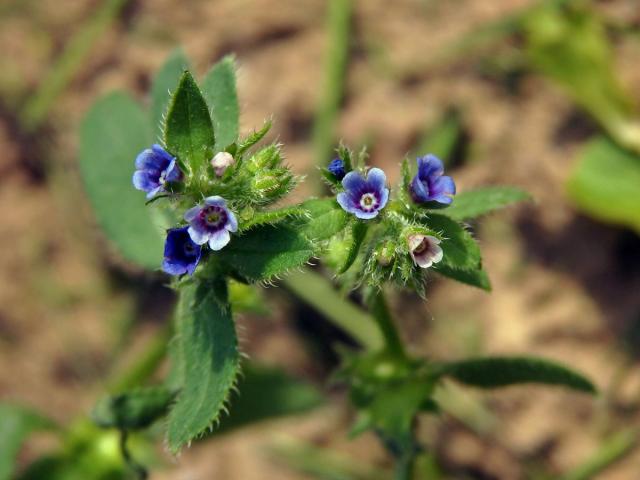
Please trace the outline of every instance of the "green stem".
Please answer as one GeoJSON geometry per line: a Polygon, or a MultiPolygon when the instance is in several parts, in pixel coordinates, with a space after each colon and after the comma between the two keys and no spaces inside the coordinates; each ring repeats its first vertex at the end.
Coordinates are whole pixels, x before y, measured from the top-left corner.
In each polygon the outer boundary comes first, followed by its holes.
{"type": "Polygon", "coordinates": [[[372,314],[385,340],[385,348],[392,354],[405,359],[407,356],[401,339],[390,312],[382,290],[378,290],[371,292],[368,296],[368,303],[372,314]]]}
{"type": "Polygon", "coordinates": [[[325,76],[320,100],[315,119],[313,134],[313,141],[317,166],[325,166],[329,160],[334,140],[334,129],[340,106],[344,93],[344,88],[348,57],[352,4],[352,0],[331,0],[329,4],[328,19],[328,27],[329,45],[325,62],[325,76]]]}
{"type": "Polygon", "coordinates": [[[128,432],[125,429],[120,432],[120,440],[119,444],[121,453],[124,460],[126,464],[135,474],[139,480],[143,480],[147,479],[148,475],[146,468],[139,464],[131,455],[127,447],[128,432]]]}

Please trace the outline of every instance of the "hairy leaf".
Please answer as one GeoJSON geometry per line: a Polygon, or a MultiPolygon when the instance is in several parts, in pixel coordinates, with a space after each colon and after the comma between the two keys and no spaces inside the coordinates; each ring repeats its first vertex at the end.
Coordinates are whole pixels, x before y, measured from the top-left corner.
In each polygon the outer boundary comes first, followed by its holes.
{"type": "Polygon", "coordinates": [[[145,387],[114,395],[107,395],[98,401],[91,414],[93,421],[98,425],[105,428],[117,428],[123,430],[129,430],[146,428],[165,414],[174,398],[176,391],[163,387],[145,387]]]}
{"type": "Polygon", "coordinates": [[[184,52],[181,48],[176,48],[169,56],[154,78],[151,89],[151,120],[153,131],[154,140],[162,138],[164,127],[164,121],[163,116],[167,113],[167,109],[169,104],[171,93],[175,91],[182,74],[189,69],[189,61],[184,52]]]}
{"type": "Polygon", "coordinates": [[[163,237],[162,228],[155,224],[145,203],[144,193],[134,189],[132,182],[135,158],[143,149],[149,147],[151,135],[147,114],[125,93],[113,93],[97,101],[84,118],[80,131],[80,149],[79,162],[82,179],[98,221],[106,235],[124,258],[143,267],[156,269],[162,260],[163,237]]]}
{"type": "Polygon", "coordinates": [[[222,280],[197,284],[182,288],[179,308],[176,339],[182,364],[183,385],[176,402],[170,411],[167,434],[169,447],[176,454],[183,446],[204,433],[217,422],[239,373],[239,353],[234,323],[229,305],[226,285],[222,280]]]}
{"type": "Polygon", "coordinates": [[[172,154],[177,156],[181,163],[196,172],[203,167],[213,154],[215,142],[213,126],[206,102],[196,82],[189,72],[185,71],[181,78],[177,89],[173,95],[167,116],[164,135],[167,148],[172,154]]]}
{"type": "Polygon", "coordinates": [[[475,270],[480,268],[481,264],[481,257],[480,250],[475,240],[468,231],[455,221],[443,215],[430,213],[424,224],[434,231],[438,232],[443,239],[440,245],[443,249],[444,255],[440,264],[445,267],[456,269],[469,270],[475,270]]]}
{"type": "Polygon", "coordinates": [[[634,154],[621,148],[610,140],[602,137],[590,142],[583,152],[567,184],[569,194],[578,207],[593,216],[604,221],[629,226],[640,234],[640,156],[634,154]]]}
{"type": "Polygon", "coordinates": [[[207,102],[212,111],[212,119],[216,136],[216,151],[221,151],[237,140],[239,128],[239,108],[236,87],[236,70],[234,56],[226,56],[211,68],[202,81],[202,91],[207,102]]]}
{"type": "Polygon", "coordinates": [[[469,220],[514,203],[530,199],[530,195],[526,192],[518,188],[505,186],[494,186],[463,192],[455,196],[452,206],[437,212],[459,221],[469,220]]]}
{"type": "Polygon", "coordinates": [[[0,480],[9,480],[14,477],[15,460],[23,443],[32,432],[40,430],[44,430],[53,428],[53,423],[39,414],[31,410],[21,406],[0,403],[0,480]]]}
{"type": "Polygon", "coordinates": [[[555,362],[533,357],[487,357],[481,358],[469,359],[457,362],[439,364],[436,368],[440,375],[446,375],[466,384],[482,388],[493,388],[524,383],[538,383],[552,385],[560,385],[584,392],[595,393],[596,389],[590,380],[574,370],[555,362]]]}
{"type": "Polygon", "coordinates": [[[267,120],[269,121],[265,121],[264,125],[258,130],[253,131],[250,135],[238,142],[236,153],[238,155],[242,154],[249,149],[262,140],[271,128],[272,124],[271,120],[267,120]]]}
{"type": "Polygon", "coordinates": [[[314,254],[313,246],[301,233],[293,228],[286,222],[282,222],[275,225],[261,225],[251,229],[242,235],[232,239],[231,243],[216,255],[222,262],[248,280],[253,281],[267,280],[275,276],[283,274],[292,269],[304,265],[314,254]]]}
{"type": "Polygon", "coordinates": [[[302,203],[301,206],[309,213],[308,217],[295,222],[296,229],[312,241],[319,241],[328,240],[340,232],[347,226],[349,218],[347,213],[341,208],[333,198],[325,199],[313,199],[302,203]]]}
{"type": "Polygon", "coordinates": [[[352,266],[356,259],[360,250],[362,244],[367,232],[367,224],[363,222],[354,222],[352,229],[352,242],[348,252],[347,257],[344,264],[340,269],[338,273],[342,274],[348,270],[352,266]]]}
{"type": "Polygon", "coordinates": [[[434,267],[436,271],[442,275],[460,282],[480,288],[487,291],[491,291],[491,284],[487,274],[484,269],[468,270],[455,269],[444,265],[436,264],[434,267]]]}

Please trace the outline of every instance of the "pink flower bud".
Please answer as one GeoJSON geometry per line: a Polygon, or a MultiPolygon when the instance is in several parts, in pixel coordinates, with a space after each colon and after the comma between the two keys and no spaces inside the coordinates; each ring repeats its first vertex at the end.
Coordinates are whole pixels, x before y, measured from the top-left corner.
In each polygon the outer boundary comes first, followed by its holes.
{"type": "Polygon", "coordinates": [[[233,157],[230,153],[226,152],[219,152],[211,159],[211,164],[214,169],[215,173],[218,177],[222,176],[226,170],[229,166],[233,165],[234,161],[233,157]]]}

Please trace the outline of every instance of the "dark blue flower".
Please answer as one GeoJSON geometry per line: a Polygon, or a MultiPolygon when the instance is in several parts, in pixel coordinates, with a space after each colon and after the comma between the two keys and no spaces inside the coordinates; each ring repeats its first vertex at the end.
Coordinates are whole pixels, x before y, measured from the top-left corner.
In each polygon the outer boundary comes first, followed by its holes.
{"type": "Polygon", "coordinates": [[[188,210],[184,215],[184,219],[189,223],[188,232],[192,240],[198,245],[202,245],[208,242],[209,246],[212,250],[220,250],[230,242],[230,232],[236,232],[238,227],[237,221],[235,215],[227,208],[225,200],[219,196],[212,196],[205,199],[203,205],[198,205],[188,210]]]}
{"type": "Polygon", "coordinates": [[[339,158],[336,158],[328,165],[327,170],[338,180],[342,180],[346,174],[344,166],[344,162],[339,158]]]}
{"type": "Polygon", "coordinates": [[[137,157],[135,161],[136,172],[133,175],[133,184],[136,189],[147,192],[147,198],[151,198],[161,192],[166,191],[165,186],[167,182],[174,182],[178,181],[182,178],[182,174],[174,158],[159,145],[155,144],[149,149],[143,150],[137,157]]]}
{"type": "Polygon", "coordinates": [[[366,179],[359,173],[354,171],[350,172],[343,178],[342,183],[345,190],[337,195],[337,201],[343,209],[361,219],[371,219],[377,216],[380,210],[385,207],[388,200],[389,190],[386,186],[386,177],[383,171],[377,168],[372,168],[368,173],[366,179]]]}
{"type": "Polygon", "coordinates": [[[188,232],[188,227],[169,229],[165,243],[164,254],[162,269],[167,273],[173,275],[193,274],[200,260],[202,247],[194,242],[192,240],[188,232]]]}
{"type": "Polygon", "coordinates": [[[446,205],[451,204],[456,191],[455,183],[451,177],[443,175],[444,171],[444,167],[442,161],[434,155],[425,155],[427,156],[417,158],[418,172],[411,182],[410,189],[413,200],[417,203],[435,202],[446,205]]]}

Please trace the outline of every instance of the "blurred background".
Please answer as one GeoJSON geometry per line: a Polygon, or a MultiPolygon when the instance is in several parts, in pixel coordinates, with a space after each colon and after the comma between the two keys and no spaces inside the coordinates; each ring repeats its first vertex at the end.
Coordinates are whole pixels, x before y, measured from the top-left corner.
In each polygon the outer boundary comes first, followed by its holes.
{"type": "MultiPolygon", "coordinates": [[[[144,274],[120,259],[99,232],[77,169],[78,125],[96,98],[114,89],[127,91],[146,104],[152,76],[176,47],[183,47],[199,76],[224,54],[236,54],[243,134],[273,117],[272,137],[284,143],[288,163],[309,179],[297,192],[298,200],[318,191],[316,167],[329,163],[337,137],[356,148],[368,144],[371,164],[383,168],[394,183],[402,158],[434,151],[445,157],[460,192],[480,185],[509,184],[528,190],[536,201],[493,215],[474,226],[493,286],[492,294],[433,276],[427,284],[427,303],[401,293],[393,301],[403,335],[414,354],[450,360],[474,354],[535,354],[562,361],[586,373],[602,391],[595,399],[559,389],[519,387],[488,394],[453,386],[447,413],[420,423],[420,438],[433,454],[434,478],[502,479],[585,478],[632,480],[640,473],[640,446],[636,442],[640,417],[640,131],[637,106],[640,92],[640,4],[639,0],[565,1],[513,0],[328,0],[189,0],[1,0],[0,5],[0,201],[0,400],[24,404],[66,425],[87,414],[115,374],[148,349],[171,316],[174,298],[161,275],[144,274]]],[[[171,459],[156,442],[151,479],[387,479],[392,461],[372,434],[348,439],[352,415],[342,388],[327,383],[337,360],[334,343],[350,340],[319,313],[283,289],[269,287],[240,318],[242,348],[253,360],[304,381],[323,400],[303,413],[227,430],[171,459]]],[[[49,434],[33,435],[19,452],[18,465],[24,467],[57,444],[49,434]]],[[[249,394],[261,399],[261,387],[249,394]]]]}

